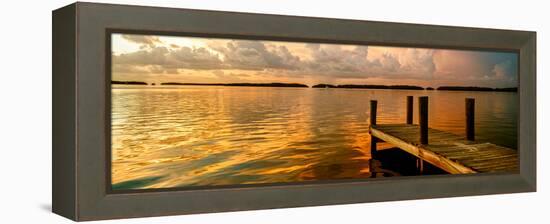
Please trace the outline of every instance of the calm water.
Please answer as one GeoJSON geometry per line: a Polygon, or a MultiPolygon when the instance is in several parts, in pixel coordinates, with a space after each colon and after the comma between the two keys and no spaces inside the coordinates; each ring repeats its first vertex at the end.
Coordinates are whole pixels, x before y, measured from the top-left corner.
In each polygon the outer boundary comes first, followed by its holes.
{"type": "Polygon", "coordinates": [[[246,184],[353,178],[367,178],[377,172],[370,162],[368,124],[369,102],[372,98],[378,100],[378,123],[404,123],[406,96],[415,95],[415,123],[417,119],[417,96],[429,95],[429,126],[459,134],[464,134],[464,98],[471,97],[476,98],[476,139],[514,148],[517,144],[517,128],[518,102],[517,93],[478,92],[414,91],[398,90],[324,89],[251,87],[178,87],[174,88],[148,87],[129,87],[117,86],[112,91],[112,179],[115,188],[160,188],[184,186],[246,184]]]}

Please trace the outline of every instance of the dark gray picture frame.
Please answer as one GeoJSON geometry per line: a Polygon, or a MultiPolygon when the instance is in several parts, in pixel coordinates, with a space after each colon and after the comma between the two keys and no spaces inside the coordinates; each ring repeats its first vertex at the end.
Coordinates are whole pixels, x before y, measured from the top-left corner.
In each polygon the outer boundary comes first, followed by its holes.
{"type": "Polygon", "coordinates": [[[53,121],[53,212],[76,221],[121,218],[292,207],[416,199],[524,192],[536,191],[536,32],[394,23],[226,12],[86,3],[79,2],[53,11],[53,121]],[[519,95],[520,99],[519,138],[520,173],[514,173],[422,176],[388,178],[367,180],[334,181],[226,187],[202,189],[186,189],[116,192],[110,191],[110,75],[110,50],[108,42],[110,33],[118,30],[135,33],[297,41],[306,42],[339,43],[482,50],[510,51],[519,53],[519,95]]]}

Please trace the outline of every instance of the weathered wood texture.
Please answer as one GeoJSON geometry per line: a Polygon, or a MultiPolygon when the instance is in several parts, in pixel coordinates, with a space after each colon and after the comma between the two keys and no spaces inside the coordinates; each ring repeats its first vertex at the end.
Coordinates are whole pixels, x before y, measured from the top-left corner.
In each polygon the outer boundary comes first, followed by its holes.
{"type": "Polygon", "coordinates": [[[475,139],[475,99],[471,98],[466,98],[465,104],[466,124],[466,139],[474,141],[475,139]]]}
{"type": "Polygon", "coordinates": [[[418,125],[402,124],[386,124],[370,126],[370,135],[392,144],[413,155],[452,174],[495,172],[519,172],[519,161],[517,151],[512,149],[493,144],[466,140],[465,137],[451,133],[429,128],[428,130],[430,138],[429,144],[420,144],[419,139],[420,134],[418,125]]]}
{"type": "Polygon", "coordinates": [[[409,124],[413,124],[413,96],[407,96],[407,106],[406,104],[407,112],[406,123],[409,124]]]}
{"type": "MultiPolygon", "coordinates": [[[[375,100],[371,100],[370,103],[370,124],[371,126],[376,125],[377,109],[377,101],[375,100]]],[[[376,153],[377,138],[372,135],[371,134],[370,144],[371,142],[370,147],[371,157],[374,158],[376,153]]]]}
{"type": "Polygon", "coordinates": [[[419,128],[420,126],[419,134],[420,132],[419,138],[419,142],[422,144],[428,144],[428,133],[429,135],[428,126],[428,97],[426,96],[420,96],[422,97],[418,97],[419,105],[419,128]]]}

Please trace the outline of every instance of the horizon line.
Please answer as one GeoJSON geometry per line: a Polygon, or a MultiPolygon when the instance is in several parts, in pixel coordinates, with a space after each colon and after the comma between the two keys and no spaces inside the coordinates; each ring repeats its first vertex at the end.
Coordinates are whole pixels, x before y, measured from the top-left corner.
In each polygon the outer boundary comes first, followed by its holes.
{"type": "Polygon", "coordinates": [[[421,88],[424,90],[430,90],[430,88],[434,90],[438,90],[442,88],[441,90],[460,90],[456,88],[465,88],[483,90],[504,90],[515,89],[519,88],[518,86],[512,87],[497,87],[475,86],[466,86],[448,85],[436,86],[438,87],[428,86],[424,87],[424,86],[401,84],[392,85],[376,84],[335,84],[321,83],[313,85],[309,85],[301,83],[297,83],[271,82],[260,82],[256,83],[252,82],[241,82],[219,83],[201,83],[179,82],[156,82],[134,81],[129,81],[111,80],[111,84],[130,85],[146,85],[150,86],[159,85],[194,85],[217,86],[215,85],[224,86],[236,86],[240,85],[245,86],[261,86],[270,87],[267,85],[273,85],[277,87],[276,85],[287,87],[328,88],[369,88],[376,89],[376,87],[382,88],[401,87],[408,87],[414,90],[416,90],[412,88],[421,88]],[[323,86],[321,87],[315,87],[317,86],[323,86]]]}

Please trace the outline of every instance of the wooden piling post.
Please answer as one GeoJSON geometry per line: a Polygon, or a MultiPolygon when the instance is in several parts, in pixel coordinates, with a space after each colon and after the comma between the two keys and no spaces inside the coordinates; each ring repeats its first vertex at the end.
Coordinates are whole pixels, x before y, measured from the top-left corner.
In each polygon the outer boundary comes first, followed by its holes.
{"type": "Polygon", "coordinates": [[[406,109],[407,114],[406,123],[408,124],[412,124],[413,122],[413,96],[407,96],[407,104],[406,109]]]}
{"type": "Polygon", "coordinates": [[[418,98],[419,106],[419,117],[420,137],[420,143],[423,144],[428,144],[428,96],[422,96],[418,98]]]}
{"type": "MultiPolygon", "coordinates": [[[[375,100],[371,100],[370,103],[370,123],[371,127],[376,125],[377,107],[377,101],[375,100]]],[[[371,153],[371,157],[374,158],[376,153],[376,150],[377,138],[371,135],[371,141],[370,145],[371,153]]]]}
{"type": "Polygon", "coordinates": [[[473,98],[466,98],[465,104],[466,124],[466,136],[467,140],[475,141],[475,99],[473,98]]]}
{"type": "Polygon", "coordinates": [[[423,159],[419,158],[418,157],[416,162],[417,168],[418,175],[419,174],[423,174],[424,168],[424,164],[423,159]]]}

